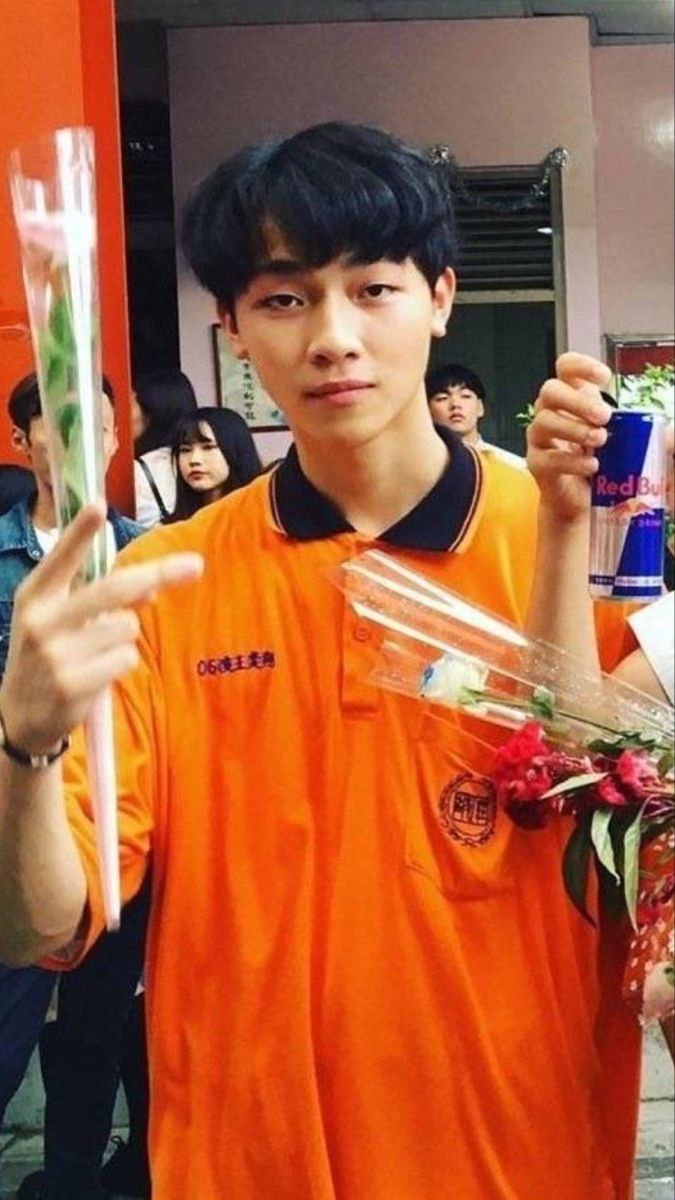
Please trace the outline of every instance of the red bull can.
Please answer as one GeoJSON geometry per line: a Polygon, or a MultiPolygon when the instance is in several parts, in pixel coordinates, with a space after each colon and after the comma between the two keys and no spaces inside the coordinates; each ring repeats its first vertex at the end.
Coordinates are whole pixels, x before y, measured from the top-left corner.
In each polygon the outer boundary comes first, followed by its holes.
{"type": "Polygon", "coordinates": [[[667,472],[666,419],[663,413],[617,410],[609,420],[607,443],[598,451],[599,469],[592,482],[591,535],[589,582],[591,595],[595,598],[623,600],[649,600],[662,594],[665,544],[665,513],[667,472]]]}

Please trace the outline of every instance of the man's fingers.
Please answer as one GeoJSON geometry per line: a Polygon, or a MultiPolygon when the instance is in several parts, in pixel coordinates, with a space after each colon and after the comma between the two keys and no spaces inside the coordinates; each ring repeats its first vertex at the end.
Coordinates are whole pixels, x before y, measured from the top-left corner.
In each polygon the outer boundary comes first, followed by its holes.
{"type": "Polygon", "coordinates": [[[70,693],[79,700],[86,695],[92,698],[105,687],[123,677],[136,668],[140,659],[139,651],[134,644],[129,643],[109,650],[98,655],[89,664],[79,659],[77,665],[73,667],[65,691],[65,699],[68,700],[70,693]]]}
{"type": "Polygon", "coordinates": [[[105,505],[101,502],[85,506],[67,527],[52,550],[26,579],[22,587],[23,596],[34,598],[38,595],[56,590],[61,591],[68,588],[82,566],[89,548],[95,535],[104,525],[106,518],[105,505]]]}
{"type": "MultiPolygon", "coordinates": [[[[203,573],[204,561],[201,555],[192,553],[167,555],[141,564],[119,568],[107,576],[74,591],[65,604],[61,601],[54,613],[54,620],[62,628],[75,628],[103,613],[110,613],[132,606],[150,598],[159,590],[165,587],[192,581],[203,573]]],[[[45,618],[47,629],[50,624],[50,617],[46,613],[45,618]]]]}
{"type": "Polygon", "coordinates": [[[542,448],[551,447],[553,440],[567,441],[579,446],[598,448],[603,445],[607,439],[607,430],[603,427],[595,426],[560,411],[551,409],[541,409],[537,417],[528,430],[528,443],[542,448]]]}
{"type": "Polygon", "coordinates": [[[66,661],[70,657],[69,650],[75,636],[79,639],[77,646],[73,648],[73,654],[89,661],[94,656],[114,647],[134,643],[140,635],[140,622],[137,614],[131,607],[114,611],[101,612],[95,619],[88,621],[81,629],[81,622],[73,620],[59,622],[59,632],[52,648],[55,655],[59,650],[59,656],[66,661]]]}
{"type": "Polygon", "coordinates": [[[590,384],[605,390],[611,379],[611,372],[609,368],[598,360],[590,356],[572,352],[568,352],[558,357],[556,364],[556,373],[559,379],[571,385],[590,384]]]}
{"type": "Polygon", "coordinates": [[[585,390],[580,390],[561,380],[551,379],[542,386],[535,406],[537,415],[545,408],[565,413],[569,416],[574,416],[591,425],[602,426],[607,424],[613,412],[612,407],[587,385],[585,390]]]}
{"type": "Polygon", "coordinates": [[[598,459],[593,455],[584,453],[582,449],[546,449],[530,445],[527,457],[528,465],[533,473],[539,480],[549,477],[553,478],[563,475],[575,475],[580,477],[589,478],[595,474],[599,467],[598,459]]]}

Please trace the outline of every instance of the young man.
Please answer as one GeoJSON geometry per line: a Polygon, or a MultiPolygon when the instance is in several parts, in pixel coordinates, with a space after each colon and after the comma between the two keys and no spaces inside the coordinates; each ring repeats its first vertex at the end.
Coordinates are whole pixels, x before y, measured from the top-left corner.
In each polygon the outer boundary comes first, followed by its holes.
{"type": "MultiPolygon", "coordinates": [[[[147,888],[125,909],[123,929],[117,939],[102,939],[83,969],[65,978],[60,989],[58,1021],[45,1029],[41,1044],[41,1058],[47,1097],[45,1132],[47,1174],[32,1175],[19,1189],[19,1200],[40,1200],[48,1195],[56,1200],[95,1200],[102,1195],[100,1170],[109,1135],[119,1075],[120,1042],[132,1005],[141,969],[148,902],[147,888]]],[[[36,376],[31,374],[19,382],[10,395],[8,407],[14,445],[26,456],[34,474],[34,492],[0,517],[0,676],[5,668],[15,594],[19,586],[57,541],[57,520],[47,452],[46,433],[36,376]]],[[[0,965],[0,1126],[11,1098],[20,1084],[32,1053],[38,1043],[57,976],[38,967],[10,969],[0,965]]],[[[101,401],[105,471],[118,447],[112,385],[104,376],[101,401]]],[[[125,548],[142,530],[111,507],[108,511],[108,530],[117,550],[125,548]]],[[[142,1178],[145,1165],[145,1123],[140,1118],[140,1145],[135,1156],[135,1179],[142,1178]]]]}
{"type": "Polygon", "coordinates": [[[49,953],[72,963],[101,930],[101,905],[81,745],[65,761],[65,802],[56,758],[99,687],[116,678],[121,860],[125,896],[137,890],[152,847],[153,896],[148,959],[153,1193],[161,1200],[417,1200],[452,1194],[467,1200],[628,1200],[631,1186],[639,1037],[620,1008],[614,949],[575,913],[561,885],[562,830],[554,824],[533,843],[494,809],[490,749],[446,712],[378,690],[369,683],[378,636],[354,614],[330,579],[330,570],[376,541],[390,553],[506,617],[523,622],[535,577],[528,628],[590,658],[594,652],[591,605],[574,581],[588,549],[588,483],[610,411],[597,396],[608,374],[596,361],[571,354],[541,391],[530,437],[532,467],[541,485],[537,573],[534,513],[500,519],[503,473],[431,422],[423,384],[431,336],[441,336],[453,305],[455,245],[446,191],[426,159],[379,131],[332,123],[241,154],[219,167],[192,200],[186,223],[186,251],[200,279],[213,291],[235,354],[249,355],[294,432],[295,448],[277,470],[184,523],[151,532],[113,575],[69,596],[66,589],[101,515],[84,512],[22,594],[0,706],[6,741],[0,765],[0,949],[17,960],[49,953]],[[478,836],[449,835],[440,817],[459,803],[467,775],[484,796],[478,836]]]}
{"type": "Polygon", "coordinates": [[[477,374],[461,364],[448,364],[436,368],[429,373],[426,381],[427,397],[434,422],[452,430],[460,436],[465,443],[504,460],[514,467],[525,468],[525,458],[484,441],[478,429],[479,420],[485,415],[486,390],[483,383],[477,374]]]}

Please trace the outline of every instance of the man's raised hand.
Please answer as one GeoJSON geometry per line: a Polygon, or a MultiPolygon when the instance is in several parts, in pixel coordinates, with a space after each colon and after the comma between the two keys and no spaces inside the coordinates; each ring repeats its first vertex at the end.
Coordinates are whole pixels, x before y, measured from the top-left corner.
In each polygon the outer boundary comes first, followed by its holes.
{"type": "Polygon", "coordinates": [[[106,577],[73,589],[73,583],[82,567],[93,537],[106,521],[103,505],[85,507],[64,532],[55,547],[25,580],[16,593],[7,667],[0,692],[0,709],[9,739],[30,754],[48,753],[82,720],[98,691],[133,669],[138,661],[137,639],[140,625],[133,606],[149,598],[160,588],[196,579],[203,570],[203,558],[193,553],[175,554],[119,569],[106,577]]]}

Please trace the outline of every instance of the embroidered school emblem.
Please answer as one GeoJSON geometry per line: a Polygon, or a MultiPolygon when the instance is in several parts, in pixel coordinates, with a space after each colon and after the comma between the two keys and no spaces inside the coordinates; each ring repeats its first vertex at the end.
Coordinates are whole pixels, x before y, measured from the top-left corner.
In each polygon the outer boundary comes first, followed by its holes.
{"type": "Polygon", "coordinates": [[[496,796],[494,783],[490,779],[472,774],[468,772],[457,776],[446,785],[441,794],[439,804],[440,823],[444,830],[455,840],[469,846],[479,846],[487,842],[495,833],[496,813],[496,796]]]}

